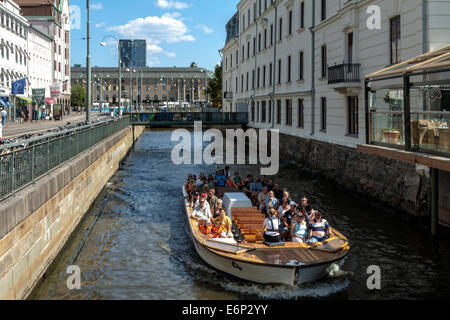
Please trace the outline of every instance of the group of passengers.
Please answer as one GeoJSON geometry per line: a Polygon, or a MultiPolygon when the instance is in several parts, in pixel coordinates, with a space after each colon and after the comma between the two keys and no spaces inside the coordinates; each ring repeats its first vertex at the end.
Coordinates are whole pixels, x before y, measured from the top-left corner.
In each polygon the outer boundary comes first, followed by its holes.
{"type": "Polygon", "coordinates": [[[266,216],[263,226],[264,230],[264,240],[270,243],[279,242],[314,243],[324,241],[333,235],[329,224],[320,212],[314,210],[306,197],[302,197],[299,205],[292,200],[287,189],[283,189],[270,178],[263,176],[259,178],[248,175],[245,179],[241,178],[238,172],[231,174],[230,167],[223,169],[217,169],[215,178],[211,175],[207,177],[202,173],[198,177],[190,174],[186,183],[186,189],[189,195],[190,206],[193,210],[192,217],[198,220],[200,228],[208,236],[216,238],[233,238],[232,229],[232,223],[222,206],[222,200],[216,196],[215,187],[236,187],[246,194],[251,199],[254,206],[259,208],[266,216]]]}

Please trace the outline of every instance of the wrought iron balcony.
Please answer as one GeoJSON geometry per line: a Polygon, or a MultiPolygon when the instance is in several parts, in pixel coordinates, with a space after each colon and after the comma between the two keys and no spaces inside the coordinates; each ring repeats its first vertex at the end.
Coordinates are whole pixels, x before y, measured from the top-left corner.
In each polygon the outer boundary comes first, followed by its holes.
{"type": "Polygon", "coordinates": [[[348,64],[344,63],[342,64],[333,66],[328,68],[328,84],[351,83],[358,83],[361,81],[360,76],[360,64],[348,64]]]}

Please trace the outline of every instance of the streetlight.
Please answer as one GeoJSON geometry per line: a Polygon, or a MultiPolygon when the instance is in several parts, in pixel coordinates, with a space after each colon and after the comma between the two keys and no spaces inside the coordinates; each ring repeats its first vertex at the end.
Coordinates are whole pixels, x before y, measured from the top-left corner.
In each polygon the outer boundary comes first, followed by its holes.
{"type": "Polygon", "coordinates": [[[86,36],[87,44],[87,54],[86,58],[87,78],[87,91],[86,112],[86,122],[90,124],[90,119],[91,97],[91,66],[90,45],[90,0],[86,0],[87,12],[87,38],[86,36]]]}
{"type": "Polygon", "coordinates": [[[105,41],[109,36],[117,41],[118,53],[118,78],[119,86],[118,95],[119,113],[121,112],[121,105],[122,107],[121,100],[122,94],[121,89],[122,85],[121,78],[122,78],[121,71],[121,63],[120,50],[119,41],[116,37],[111,35],[108,35],[104,37],[101,43],[101,46],[106,47],[106,45],[107,45],[105,41]]]}

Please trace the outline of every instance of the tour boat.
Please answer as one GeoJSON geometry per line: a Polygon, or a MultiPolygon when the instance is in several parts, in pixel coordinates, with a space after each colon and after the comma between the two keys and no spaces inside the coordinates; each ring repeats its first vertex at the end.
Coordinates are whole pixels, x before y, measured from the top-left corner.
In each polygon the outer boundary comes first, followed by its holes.
{"type": "Polygon", "coordinates": [[[238,278],[261,284],[275,284],[294,285],[317,281],[328,275],[330,266],[343,260],[349,252],[350,248],[348,241],[341,233],[332,228],[333,237],[322,243],[311,244],[286,242],[277,244],[273,246],[264,243],[262,237],[262,223],[266,217],[257,208],[253,208],[250,199],[243,193],[236,189],[222,190],[224,196],[223,204],[228,216],[232,218],[234,239],[213,239],[207,236],[200,230],[196,219],[191,218],[192,210],[190,206],[188,193],[183,185],[183,192],[185,204],[185,212],[188,223],[190,235],[196,250],[200,257],[209,265],[218,270],[238,278]]]}

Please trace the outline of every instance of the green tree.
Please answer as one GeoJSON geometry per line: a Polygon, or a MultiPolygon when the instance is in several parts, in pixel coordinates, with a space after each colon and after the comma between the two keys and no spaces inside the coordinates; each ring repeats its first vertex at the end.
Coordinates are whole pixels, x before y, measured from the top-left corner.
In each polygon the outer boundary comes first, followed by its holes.
{"type": "Polygon", "coordinates": [[[85,107],[86,105],[86,92],[85,88],[81,85],[73,85],[71,89],[71,102],[72,106],[78,106],[85,107]]]}
{"type": "Polygon", "coordinates": [[[213,77],[209,80],[208,86],[205,92],[210,95],[210,100],[213,107],[222,108],[222,66],[218,64],[219,65],[216,65],[213,77]]]}

